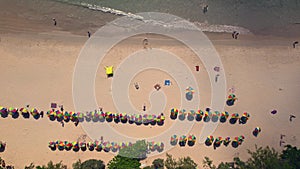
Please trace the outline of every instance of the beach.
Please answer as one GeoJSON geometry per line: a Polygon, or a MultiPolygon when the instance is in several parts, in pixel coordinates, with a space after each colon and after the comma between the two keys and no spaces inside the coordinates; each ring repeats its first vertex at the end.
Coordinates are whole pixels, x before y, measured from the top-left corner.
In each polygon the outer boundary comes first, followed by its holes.
{"type": "MultiPolygon", "coordinates": [[[[251,115],[249,121],[245,125],[239,124],[220,123],[213,136],[232,137],[244,135],[246,140],[237,148],[222,146],[214,150],[212,146],[197,143],[191,147],[187,146],[183,147],[176,146],[167,152],[176,158],[190,156],[201,169],[204,156],[210,157],[216,164],[222,161],[232,161],[233,157],[248,158],[247,149],[254,150],[255,146],[270,146],[279,151],[283,149],[279,144],[281,134],[285,135],[285,143],[300,147],[299,134],[300,105],[296,102],[300,99],[299,91],[300,77],[300,46],[293,48],[292,43],[300,38],[279,36],[250,34],[240,35],[238,39],[233,39],[229,33],[205,33],[217,50],[223,64],[226,77],[227,89],[234,87],[237,100],[233,107],[225,106],[224,110],[230,113],[240,113],[247,112],[251,115]],[[263,130],[257,138],[252,135],[252,130],[258,126],[263,130]],[[291,114],[297,116],[292,122],[288,120],[291,114]],[[277,114],[269,113],[276,108],[277,114]]],[[[119,17],[108,13],[93,11],[77,6],[63,5],[57,2],[47,1],[30,6],[23,1],[14,5],[13,1],[2,1],[0,3],[0,57],[1,63],[0,74],[1,78],[0,89],[1,96],[0,100],[1,106],[23,107],[28,104],[33,108],[46,111],[50,109],[50,103],[57,103],[64,106],[66,111],[75,111],[72,93],[72,84],[74,70],[77,59],[88,38],[87,31],[95,32],[98,28],[119,17]],[[48,13],[42,9],[53,6],[53,13],[48,13]],[[52,18],[57,18],[58,26],[53,25],[52,18]],[[64,13],[65,9],[74,13],[64,13]],[[91,13],[96,17],[90,18],[91,13]],[[40,6],[39,11],[35,6],[40,6]],[[19,9],[19,13],[14,12],[19,9]]],[[[70,167],[79,159],[84,160],[95,158],[103,160],[106,164],[113,158],[114,154],[105,152],[85,151],[51,151],[48,146],[48,142],[57,140],[82,141],[91,141],[80,123],[77,127],[72,123],[65,123],[63,128],[60,123],[51,121],[46,117],[36,120],[32,118],[26,119],[20,118],[14,119],[10,117],[0,119],[1,132],[1,140],[7,143],[5,151],[0,153],[0,157],[17,168],[22,168],[32,162],[37,165],[43,165],[51,160],[55,162],[62,161],[70,167]]],[[[180,94],[179,87],[173,78],[165,72],[154,69],[148,69],[137,74],[133,79],[129,88],[129,98],[136,109],[142,112],[142,107],[145,103],[150,109],[149,94],[156,83],[163,84],[164,79],[169,79],[173,82],[171,86],[163,86],[162,89],[166,95],[167,101],[164,112],[166,119],[164,126],[147,126],[125,125],[112,123],[109,125],[122,134],[138,138],[148,138],[163,132],[172,126],[174,122],[169,117],[171,108],[180,107],[180,94]],[[140,87],[138,91],[134,88],[134,82],[139,82],[140,87]]],[[[115,46],[99,64],[95,81],[95,95],[99,106],[103,107],[104,111],[116,112],[117,110],[113,102],[110,89],[112,80],[107,78],[103,67],[112,65],[117,69],[124,59],[132,53],[143,49],[142,42],[146,34],[126,39],[115,46]]],[[[174,39],[162,36],[148,34],[147,37],[152,48],[167,50],[180,58],[191,70],[198,84],[200,99],[199,107],[203,110],[211,104],[211,87],[208,75],[203,64],[190,49],[174,39]],[[195,65],[200,65],[200,72],[195,71],[195,65]]],[[[189,133],[199,136],[204,122],[197,122],[189,133]]],[[[141,163],[149,166],[155,158],[166,158],[165,153],[145,159],[141,163]]],[[[104,128],[99,130],[106,132],[104,128]]]]}

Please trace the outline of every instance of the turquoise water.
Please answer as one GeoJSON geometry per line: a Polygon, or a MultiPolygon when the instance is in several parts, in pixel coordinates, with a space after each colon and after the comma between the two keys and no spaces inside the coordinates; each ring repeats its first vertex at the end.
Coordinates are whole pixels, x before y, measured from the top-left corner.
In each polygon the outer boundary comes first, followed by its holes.
{"type": "Polygon", "coordinates": [[[161,12],[173,14],[195,22],[207,23],[217,25],[227,25],[240,26],[249,29],[253,32],[266,33],[270,31],[281,32],[286,29],[293,27],[293,30],[298,30],[294,27],[299,27],[300,19],[300,0],[55,0],[61,2],[79,5],[83,5],[83,3],[116,9],[126,12],[134,13],[143,12],[161,12]],[[204,14],[203,9],[204,5],[208,5],[208,12],[204,14]],[[278,31],[279,28],[282,31],[278,31]]]}

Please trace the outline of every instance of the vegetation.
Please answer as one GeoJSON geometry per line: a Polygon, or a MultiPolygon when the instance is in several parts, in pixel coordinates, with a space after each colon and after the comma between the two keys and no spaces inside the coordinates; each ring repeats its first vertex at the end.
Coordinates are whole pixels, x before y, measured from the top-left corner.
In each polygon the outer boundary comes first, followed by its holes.
{"type": "Polygon", "coordinates": [[[177,160],[172,157],[172,155],[168,154],[167,153],[167,158],[164,164],[167,169],[195,169],[197,168],[197,164],[189,157],[180,158],[177,160]]]}
{"type": "Polygon", "coordinates": [[[140,169],[141,164],[139,160],[135,158],[130,158],[118,155],[114,157],[108,164],[108,169],[140,169]]]}
{"type": "Polygon", "coordinates": [[[120,149],[119,154],[120,156],[129,157],[127,158],[132,158],[140,160],[144,159],[148,156],[146,156],[148,152],[148,149],[147,144],[145,140],[138,140],[140,141],[136,141],[136,143],[135,143],[131,146],[121,149],[120,149]]]}
{"type": "Polygon", "coordinates": [[[82,163],[81,160],[79,160],[71,166],[73,166],[73,169],[105,169],[105,165],[103,161],[102,160],[90,159],[91,160],[87,160],[82,163]]]}
{"type": "Polygon", "coordinates": [[[300,168],[300,149],[297,149],[297,147],[293,147],[289,145],[285,147],[285,148],[280,155],[272,148],[267,147],[263,148],[262,147],[258,148],[256,145],[255,151],[252,151],[248,150],[250,157],[247,161],[243,161],[239,158],[237,157],[232,160],[234,161],[232,166],[228,163],[223,162],[216,167],[211,160],[207,157],[206,156],[203,162],[203,167],[207,169],[262,169],[296,169],[300,168]]]}

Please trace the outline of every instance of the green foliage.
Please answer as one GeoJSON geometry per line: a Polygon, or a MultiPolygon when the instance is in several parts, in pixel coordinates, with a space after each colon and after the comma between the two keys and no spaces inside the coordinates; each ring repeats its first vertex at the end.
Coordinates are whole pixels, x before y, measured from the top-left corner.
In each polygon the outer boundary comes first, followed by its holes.
{"type": "Polygon", "coordinates": [[[145,140],[140,140],[138,141],[131,146],[121,149],[120,148],[119,155],[122,156],[130,158],[135,158],[141,160],[141,159],[145,159],[148,152],[147,144],[145,140]]]}
{"type": "Polygon", "coordinates": [[[291,145],[287,145],[286,147],[285,145],[285,150],[283,150],[281,155],[280,156],[281,160],[286,164],[284,165],[288,164],[288,166],[292,169],[299,169],[300,167],[300,149],[299,149],[296,147],[292,147],[291,145]]]}
{"type": "Polygon", "coordinates": [[[109,161],[108,165],[108,169],[140,169],[141,164],[139,160],[134,158],[130,158],[118,155],[116,156],[110,161],[109,161]]]}
{"type": "Polygon", "coordinates": [[[172,156],[173,155],[167,154],[167,159],[165,161],[165,167],[168,169],[195,169],[197,168],[197,164],[189,157],[179,158],[179,160],[174,159],[172,156]]]}
{"type": "Polygon", "coordinates": [[[154,169],[153,166],[147,166],[142,169],[154,169]]]}
{"type": "Polygon", "coordinates": [[[156,159],[152,162],[152,164],[153,168],[156,169],[163,169],[164,167],[164,160],[160,158],[156,159]]]}
{"type": "Polygon", "coordinates": [[[37,166],[36,169],[67,169],[67,166],[62,163],[62,161],[60,161],[60,162],[55,164],[51,161],[46,165],[48,166],[42,165],[44,166],[37,166]]]}
{"type": "Polygon", "coordinates": [[[217,166],[213,165],[213,161],[208,157],[204,157],[203,164],[203,168],[208,169],[216,169],[216,167],[217,166]]]}
{"type": "Polygon", "coordinates": [[[91,160],[87,160],[82,163],[81,160],[79,160],[75,163],[73,165],[73,169],[105,169],[105,165],[103,161],[102,160],[90,159],[91,160]]]}
{"type": "Polygon", "coordinates": [[[25,166],[25,168],[23,169],[35,169],[35,166],[32,162],[29,166],[25,166]]]}

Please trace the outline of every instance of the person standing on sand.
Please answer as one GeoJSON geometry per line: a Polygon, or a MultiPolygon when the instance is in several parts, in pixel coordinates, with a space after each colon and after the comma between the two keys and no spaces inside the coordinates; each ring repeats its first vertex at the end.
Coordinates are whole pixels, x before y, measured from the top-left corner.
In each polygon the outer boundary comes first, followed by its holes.
{"type": "Polygon", "coordinates": [[[293,48],[296,48],[296,44],[300,43],[297,41],[296,40],[293,44],[293,48]]]}
{"type": "Polygon", "coordinates": [[[88,36],[90,39],[91,35],[91,34],[88,30],[87,34],[88,32],[88,36]]]}
{"type": "Polygon", "coordinates": [[[208,12],[208,5],[207,5],[203,7],[203,12],[204,14],[208,12]]]}
{"type": "Polygon", "coordinates": [[[57,24],[57,22],[55,18],[52,19],[54,23],[54,26],[58,25],[57,24]]]}

